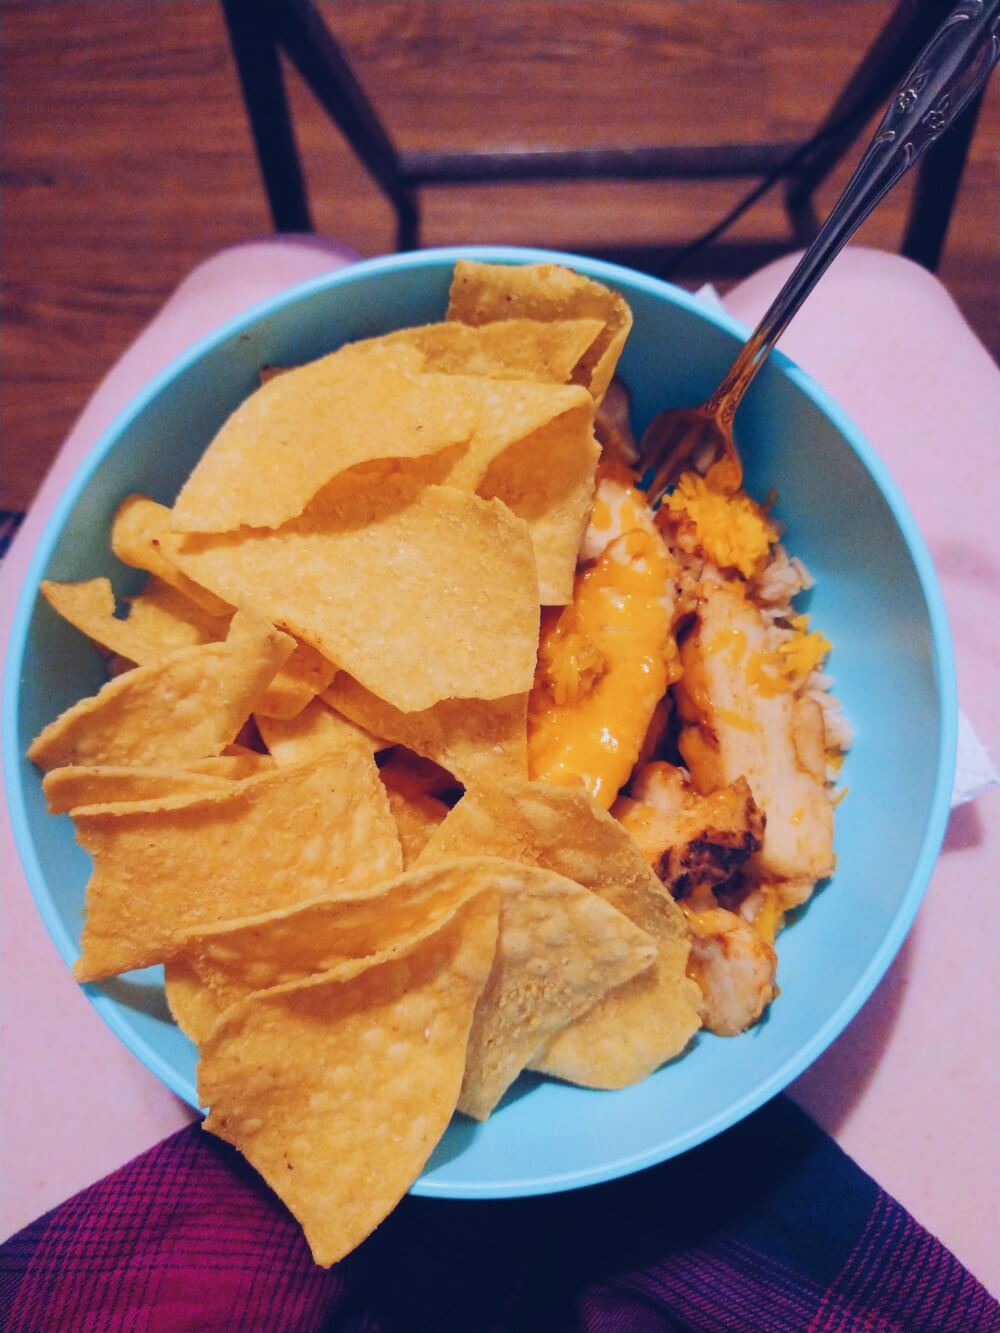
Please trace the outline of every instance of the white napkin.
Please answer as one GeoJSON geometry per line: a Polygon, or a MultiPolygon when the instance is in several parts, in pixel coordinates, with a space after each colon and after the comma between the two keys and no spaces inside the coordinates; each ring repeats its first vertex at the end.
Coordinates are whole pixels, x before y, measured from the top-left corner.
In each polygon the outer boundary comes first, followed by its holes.
{"type": "MultiPolygon", "coordinates": [[[[1000,778],[984,746],[976,734],[964,713],[960,712],[957,746],[957,762],[951,801],[951,809],[970,802],[986,792],[1000,785],[1000,778]]],[[[694,293],[695,298],[710,308],[725,312],[726,308],[716,289],[710,284],[706,284],[694,293]]]]}
{"type": "Polygon", "coordinates": [[[1000,785],[1000,778],[984,746],[974,731],[966,716],[960,712],[959,721],[956,770],[951,800],[952,808],[969,802],[986,792],[1000,785]]]}

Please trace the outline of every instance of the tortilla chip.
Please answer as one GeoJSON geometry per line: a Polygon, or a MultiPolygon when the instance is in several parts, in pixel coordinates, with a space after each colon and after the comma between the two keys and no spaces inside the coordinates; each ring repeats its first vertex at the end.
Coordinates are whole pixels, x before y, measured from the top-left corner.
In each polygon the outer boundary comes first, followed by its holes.
{"type": "Polygon", "coordinates": [[[193,773],[203,773],[213,777],[234,781],[240,780],[273,769],[274,761],[271,756],[247,750],[237,746],[229,746],[220,756],[185,762],[184,769],[193,773]]]}
{"type": "Polygon", "coordinates": [[[182,1029],[196,1042],[202,1041],[223,1011],[255,991],[282,985],[333,969],[352,959],[398,951],[439,928],[476,894],[497,887],[503,863],[491,858],[467,858],[435,864],[373,885],[348,898],[318,900],[183,933],[178,944],[182,952],[167,966],[175,980],[172,1008],[182,1029]]]}
{"type": "Polygon", "coordinates": [[[528,528],[503,505],[443,486],[421,487],[404,477],[374,478],[349,475],[332,484],[304,515],[275,532],[249,531],[219,537],[177,537],[169,548],[183,570],[224,597],[247,598],[275,623],[309,643],[383,699],[405,712],[427,709],[444,698],[495,698],[527,692],[533,682],[539,623],[538,585],[528,528]]]}
{"type": "Polygon", "coordinates": [[[468,792],[434,833],[419,859],[419,864],[471,854],[490,854],[553,870],[593,890],[657,941],[657,965],[613,992],[555,1038],[547,1050],[531,1060],[532,1068],[589,1087],[618,1088],[637,1082],[683,1050],[700,1024],[700,991],[685,974],[690,942],[683,914],[652,871],[633,837],[583,792],[534,782],[468,792]]]}
{"type": "Polygon", "coordinates": [[[184,575],[164,551],[163,539],[172,516],[172,510],[142,494],[132,494],[119,505],[112,524],[111,537],[112,552],[125,564],[148,572],[175,589],[211,616],[230,616],[235,603],[227,603],[184,575]]]}
{"type": "Polygon", "coordinates": [[[227,789],[232,779],[183,768],[162,768],[113,765],[103,766],[81,766],[70,765],[54,769],[46,775],[43,785],[50,813],[56,814],[68,812],[80,806],[127,802],[164,800],[177,796],[194,796],[227,789]]]}
{"type": "Polygon", "coordinates": [[[371,341],[386,345],[404,343],[415,348],[423,355],[426,371],[504,379],[532,380],[565,385],[588,349],[603,332],[604,326],[602,319],[574,319],[546,322],[533,319],[506,319],[478,327],[456,322],[444,322],[402,329],[371,341]]]}
{"type": "MultiPolygon", "coordinates": [[[[441,480],[459,489],[477,490],[490,468],[506,451],[523,441],[537,436],[555,422],[561,422],[564,430],[571,428],[585,442],[593,422],[594,408],[588,394],[578,386],[557,385],[517,380],[494,380],[476,376],[453,375],[441,377],[444,382],[478,403],[478,421],[467,448],[448,456],[448,470],[441,480]]],[[[539,449],[548,452],[548,441],[541,436],[539,449]]]]}
{"type": "Polygon", "coordinates": [[[504,451],[492,464],[476,490],[483,499],[499,499],[527,523],[536,558],[541,605],[563,605],[572,600],[578,555],[593,503],[596,469],[601,450],[593,432],[592,416],[569,411],[504,451]]]}
{"type": "Polygon", "coordinates": [[[499,699],[448,699],[420,711],[402,712],[378,697],[345,672],[340,672],[322,697],[336,711],[365,730],[402,745],[444,768],[463,784],[500,782],[527,777],[527,695],[521,694],[499,699]]]}
{"type": "Polygon", "coordinates": [[[130,608],[127,618],[117,617],[114,591],[108,578],[97,578],[79,583],[42,582],[39,588],[57,613],[107,651],[128,664],[151,664],[178,649],[226,639],[230,617],[212,617],[167,585],[155,579],[156,591],[126,600],[130,608]]]}
{"type": "MultiPolygon", "coordinates": [[[[414,865],[434,830],[444,819],[450,810],[448,805],[432,796],[406,793],[396,789],[387,783],[387,794],[391,811],[395,820],[402,850],[404,867],[408,868],[414,865]]],[[[385,768],[379,771],[385,780],[385,768]]]]}
{"type": "MultiPolygon", "coordinates": [[[[183,642],[207,642],[226,638],[229,617],[210,617],[168,584],[153,579],[141,595],[128,600],[129,612],[126,627],[140,631],[158,647],[158,656],[169,648],[182,646],[183,642]]],[[[291,655],[279,670],[256,705],[256,712],[269,716],[291,719],[332,681],[337,668],[307,644],[298,641],[291,655]]],[[[155,655],[132,658],[141,664],[157,659],[155,655]]]]}
{"type": "Polygon", "coordinates": [[[524,265],[488,264],[462,260],[455,264],[447,318],[476,326],[513,318],[552,320],[598,318],[605,325],[601,335],[592,343],[574,370],[573,382],[585,385],[599,404],[609,384],[632,324],[632,314],[622,296],[597,282],[564,267],[547,263],[524,265]]]}
{"type": "MultiPolygon", "coordinates": [[[[586,351],[604,330],[602,319],[575,319],[548,321],[529,319],[507,319],[476,327],[468,324],[442,322],[400,329],[353,345],[359,347],[404,344],[419,351],[424,371],[481,376],[497,379],[518,379],[560,384],[568,382],[586,351]]],[[[298,367],[269,365],[261,368],[259,378],[261,385],[298,367]]]]}
{"type": "Polygon", "coordinates": [[[156,576],[150,575],[140,594],[124,599],[128,609],[126,622],[133,630],[142,632],[146,638],[166,647],[175,648],[222,640],[226,635],[231,617],[231,609],[221,616],[211,615],[177,589],[156,576]]]}
{"type": "MultiPolygon", "coordinates": [[[[210,617],[168,585],[160,583],[155,596],[140,595],[130,601],[131,609],[127,619],[116,618],[114,594],[109,579],[101,578],[75,584],[43,582],[40,589],[56,611],[95,642],[129,664],[150,665],[181,647],[225,640],[229,617],[210,617]],[[193,614],[183,614],[188,607],[193,614]]],[[[256,711],[267,716],[293,718],[332,681],[338,669],[307,644],[297,642],[292,653],[257,702],[256,711]]]]}
{"type": "Polygon", "coordinates": [[[337,672],[337,667],[307,643],[297,642],[291,655],[256,704],[254,713],[259,717],[287,720],[296,718],[307,705],[331,683],[337,672]]]}
{"type": "Polygon", "coordinates": [[[370,755],[385,747],[384,743],[331,708],[319,698],[310,702],[295,718],[286,720],[264,717],[258,717],[258,725],[263,739],[275,761],[281,764],[294,763],[310,757],[351,750],[370,755]]]}
{"type": "MultiPolygon", "coordinates": [[[[441,380],[441,392],[475,408],[475,424],[467,447],[449,451],[422,480],[479,492],[485,498],[498,497],[528,522],[535,548],[543,604],[563,604],[571,593],[577,553],[593,497],[595,469],[600,450],[593,433],[594,404],[583,387],[533,380],[489,377],[490,350],[484,336],[496,328],[513,347],[517,345],[505,325],[485,326],[484,330],[453,323],[403,331],[361,346],[389,344],[416,336],[429,344],[467,342],[475,352],[477,340],[484,344],[476,364],[487,374],[459,373],[426,376],[426,381],[441,380]]],[[[508,321],[515,326],[544,331],[563,327],[524,321],[508,321]]],[[[452,368],[459,371],[462,358],[456,345],[452,368]]],[[[531,349],[531,341],[518,350],[524,355],[531,349]]]]}
{"type": "Polygon", "coordinates": [[[555,872],[513,863],[506,863],[509,871],[501,879],[500,928],[494,965],[475,1012],[458,1109],[484,1121],[519,1074],[559,1031],[590,1010],[605,994],[653,966],[657,953],[655,941],[599,896],[555,872]]]}
{"type": "Polygon", "coordinates": [[[43,730],[29,748],[28,757],[45,770],[67,765],[172,765],[217,754],[235,738],[254,705],[292,649],[293,641],[249,610],[240,610],[233,618],[226,642],[180,649],[149,666],[139,667],[107,683],[96,696],[79,701],[43,730]]]}
{"type": "Polygon", "coordinates": [[[235,410],[210,444],[177,497],[171,520],[176,531],[225,532],[242,527],[275,528],[300,515],[316,494],[340,473],[374,460],[422,458],[468,442],[478,418],[478,401],[458,393],[445,377],[419,374],[423,357],[405,344],[368,343],[353,345],[268,381],[235,410]]]}
{"type": "Polygon", "coordinates": [[[476,491],[484,499],[498,498],[527,522],[535,552],[542,605],[564,604],[571,596],[578,551],[591,508],[600,449],[593,432],[594,410],[590,396],[581,387],[519,381],[499,381],[456,375],[450,381],[471,397],[480,398],[479,421],[467,449],[457,454],[440,480],[449,486],[476,491]]]}
{"type": "Polygon", "coordinates": [[[192,1041],[197,1044],[209,1034],[218,1016],[209,996],[206,1004],[207,991],[193,965],[183,955],[164,961],[163,968],[165,998],[171,1015],[179,1029],[192,1041]]]}
{"type": "Polygon", "coordinates": [[[226,1013],[202,1047],[198,1075],[198,1099],[211,1108],[204,1127],[237,1146],[301,1222],[315,1261],[327,1267],[355,1248],[397,1204],[424,1166],[453,1113],[463,1075],[468,1037],[476,1001],[490,970],[496,939],[498,909],[495,894],[480,894],[438,933],[418,943],[404,956],[353,962],[320,977],[252,995],[226,1013]]]}
{"type": "Polygon", "coordinates": [[[402,856],[386,794],[371,758],[355,753],[274,769],[204,796],[78,808],[73,811],[78,840],[94,861],[89,887],[81,955],[73,971],[84,982],[161,961],[174,953],[180,933],[201,925],[236,919],[315,898],[349,894],[402,870],[402,856]]]}
{"type": "MultiPolygon", "coordinates": [[[[116,604],[112,586],[108,578],[97,578],[77,583],[40,582],[40,591],[58,614],[107,651],[128,658],[134,662],[141,660],[136,654],[134,627],[115,616],[116,604]]],[[[155,649],[143,641],[142,651],[149,656],[155,649]]]]}
{"type": "Polygon", "coordinates": [[[215,757],[192,761],[173,768],[116,765],[98,766],[65,766],[51,770],[42,781],[51,814],[64,813],[84,805],[163,800],[174,796],[197,795],[229,788],[231,783],[258,774],[274,766],[270,755],[247,754],[215,757]]]}

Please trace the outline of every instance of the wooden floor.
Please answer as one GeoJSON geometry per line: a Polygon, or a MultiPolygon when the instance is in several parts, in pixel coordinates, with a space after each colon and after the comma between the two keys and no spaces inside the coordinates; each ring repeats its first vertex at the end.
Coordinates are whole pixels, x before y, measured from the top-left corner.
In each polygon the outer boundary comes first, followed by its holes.
{"type": "MultiPolygon", "coordinates": [[[[3,507],[21,508],[29,501],[62,437],[94,385],[184,272],[216,248],[267,232],[270,227],[219,9],[214,0],[4,0],[2,22],[2,356],[3,507]]],[[[340,0],[323,8],[397,140],[405,147],[566,146],[725,142],[804,137],[816,124],[892,8],[891,0],[640,0],[636,3],[506,0],[421,0],[392,4],[340,0]]],[[[424,243],[479,242],[540,243],[581,250],[687,241],[708,226],[748,187],[746,181],[441,188],[425,195],[424,243]]],[[[995,77],[973,146],[940,274],[993,354],[1000,352],[1000,262],[998,258],[1000,77],[995,77]]],[[[318,227],[368,256],[392,248],[392,213],[334,130],[293,80],[292,90],[318,227]]],[[[904,186],[865,227],[858,240],[895,249],[908,202],[904,186]]],[[[769,198],[741,223],[737,234],[749,240],[785,235],[780,206],[769,198]]],[[[713,260],[688,276],[685,283],[728,276],[713,260]]],[[[841,172],[819,199],[828,205],[844,176],[841,172]]]]}

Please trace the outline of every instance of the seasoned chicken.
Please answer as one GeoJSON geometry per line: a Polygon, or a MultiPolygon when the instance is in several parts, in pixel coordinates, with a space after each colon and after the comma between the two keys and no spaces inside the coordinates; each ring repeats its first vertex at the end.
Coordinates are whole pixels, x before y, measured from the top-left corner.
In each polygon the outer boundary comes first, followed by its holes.
{"type": "Polygon", "coordinates": [[[715,886],[729,879],[748,858],[761,849],[766,819],[754,800],[747,782],[741,778],[706,797],[698,793],[691,785],[684,771],[662,761],[644,766],[633,781],[631,798],[620,797],[611,811],[633,835],[656,872],[677,899],[685,896],[697,885],[715,886]]]}
{"type": "Polygon", "coordinates": [[[580,555],[582,561],[594,560],[613,542],[627,532],[638,530],[651,534],[662,543],[653,514],[648,506],[645,494],[638,487],[638,477],[628,465],[613,455],[605,453],[599,463],[596,478],[596,486],[590,519],[581,544],[580,555]]]}
{"type": "Polygon", "coordinates": [[[675,691],[683,725],[678,744],[698,792],[712,794],[743,776],[766,817],[763,845],[753,862],[763,878],[814,881],[833,872],[833,810],[825,783],[823,714],[815,700],[796,693],[794,681],[781,671],[781,658],[772,647],[768,627],[758,609],[731,584],[704,584],[696,624],[680,646],[683,675],[675,691]]]}
{"type": "Polygon", "coordinates": [[[739,1035],[758,1020],[775,995],[776,954],[772,944],[762,938],[741,915],[714,906],[699,912],[684,907],[691,933],[691,948],[687,973],[698,983],[703,995],[702,1019],[705,1027],[716,1034],[727,1036],[739,1035]]]}
{"type": "Polygon", "coordinates": [[[744,880],[725,887],[717,894],[720,905],[739,914],[762,939],[772,944],[784,923],[785,915],[807,901],[815,886],[813,881],[772,881],[755,884],[744,880]]]}

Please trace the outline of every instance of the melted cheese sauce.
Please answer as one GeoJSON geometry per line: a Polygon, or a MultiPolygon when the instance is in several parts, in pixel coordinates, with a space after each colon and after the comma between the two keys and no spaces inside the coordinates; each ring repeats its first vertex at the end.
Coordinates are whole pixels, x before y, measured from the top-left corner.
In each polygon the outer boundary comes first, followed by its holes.
{"type": "Polygon", "coordinates": [[[530,777],[559,785],[582,785],[600,805],[608,809],[631,774],[652,715],[678,666],[671,628],[674,563],[658,534],[637,528],[612,541],[595,563],[578,574],[572,603],[543,628],[535,685],[529,701],[528,751],[530,777]]]}

